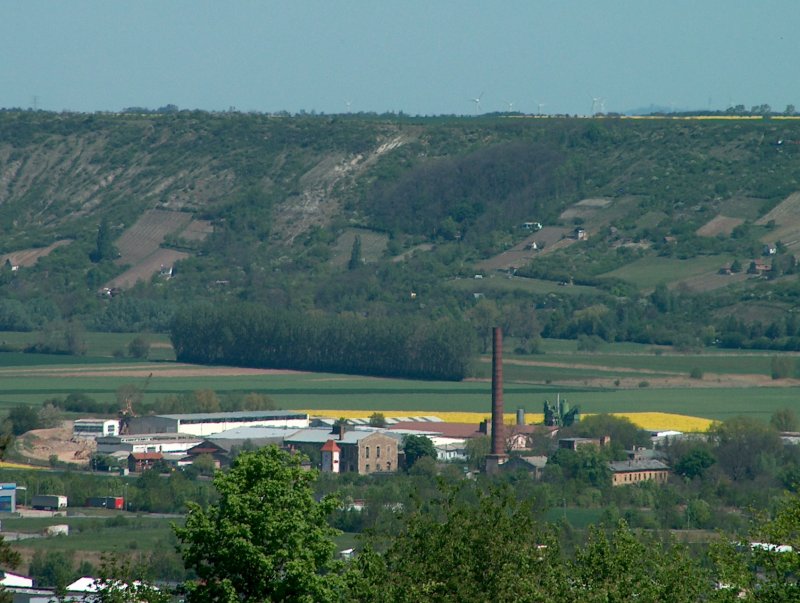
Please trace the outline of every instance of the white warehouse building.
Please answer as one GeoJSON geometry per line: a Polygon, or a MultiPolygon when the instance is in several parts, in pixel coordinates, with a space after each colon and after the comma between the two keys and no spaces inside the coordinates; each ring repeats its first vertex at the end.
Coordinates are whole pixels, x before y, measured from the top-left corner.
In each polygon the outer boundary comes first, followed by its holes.
{"type": "Polygon", "coordinates": [[[247,411],[208,413],[158,415],[131,418],[128,427],[129,434],[168,433],[185,433],[203,437],[236,428],[261,426],[269,427],[295,428],[300,429],[309,427],[309,417],[307,413],[295,411],[279,411],[247,411]]]}
{"type": "Polygon", "coordinates": [[[168,433],[166,434],[130,434],[114,436],[100,437],[96,438],[97,446],[97,452],[101,454],[111,454],[123,451],[127,453],[183,453],[201,442],[202,438],[190,434],[168,433]]]}
{"type": "Polygon", "coordinates": [[[104,436],[114,436],[118,434],[119,430],[119,424],[118,420],[108,419],[76,419],[73,424],[73,437],[78,438],[87,438],[92,439],[104,436]]]}

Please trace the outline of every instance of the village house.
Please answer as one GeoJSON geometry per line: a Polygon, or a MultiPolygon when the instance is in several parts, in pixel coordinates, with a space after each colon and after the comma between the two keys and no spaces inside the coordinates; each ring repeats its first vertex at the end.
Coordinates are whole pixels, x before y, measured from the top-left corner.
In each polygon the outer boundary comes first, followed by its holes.
{"type": "Polygon", "coordinates": [[[131,453],[128,457],[128,468],[131,473],[140,473],[153,467],[158,462],[163,460],[164,456],[160,453],[131,453]]]}

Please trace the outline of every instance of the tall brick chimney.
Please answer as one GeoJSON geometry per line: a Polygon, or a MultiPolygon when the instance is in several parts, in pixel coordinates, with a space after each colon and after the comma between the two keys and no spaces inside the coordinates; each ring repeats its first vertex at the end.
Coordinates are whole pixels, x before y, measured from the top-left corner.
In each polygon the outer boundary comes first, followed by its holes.
{"type": "Polygon", "coordinates": [[[499,327],[493,327],[492,379],[492,418],[491,454],[496,455],[500,455],[504,454],[504,428],[503,417],[504,413],[503,392],[502,342],[502,329],[499,327]]]}

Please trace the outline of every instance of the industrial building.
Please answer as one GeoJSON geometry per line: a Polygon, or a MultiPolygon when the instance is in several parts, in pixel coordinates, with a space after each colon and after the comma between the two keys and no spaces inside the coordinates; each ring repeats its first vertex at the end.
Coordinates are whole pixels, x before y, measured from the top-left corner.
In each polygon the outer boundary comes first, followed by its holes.
{"type": "Polygon", "coordinates": [[[240,411],[231,412],[157,415],[151,416],[135,417],[129,420],[128,430],[130,434],[171,433],[184,433],[204,437],[224,431],[237,428],[255,426],[293,428],[300,429],[308,427],[310,418],[307,413],[292,411],[240,411]]]}
{"type": "Polygon", "coordinates": [[[333,471],[333,467],[338,467],[338,473],[355,472],[362,474],[367,474],[379,472],[397,472],[399,455],[402,444],[402,436],[385,431],[367,430],[340,430],[338,425],[336,433],[326,429],[307,429],[298,431],[285,439],[285,444],[301,450],[313,458],[321,453],[323,470],[333,471]],[[328,463],[326,454],[334,447],[327,443],[332,440],[338,449],[335,460],[328,463]]]}
{"type": "Polygon", "coordinates": [[[639,483],[643,481],[653,481],[657,483],[663,483],[667,481],[670,470],[668,466],[660,461],[654,460],[634,460],[609,462],[608,465],[612,474],[612,486],[618,486],[639,483]]]}
{"type": "Polygon", "coordinates": [[[152,433],[150,434],[130,434],[100,437],[96,438],[97,446],[97,452],[101,454],[111,454],[119,452],[136,453],[150,452],[171,453],[185,452],[202,441],[202,438],[190,434],[174,433],[152,433]]]}
{"type": "Polygon", "coordinates": [[[12,513],[16,511],[16,490],[17,488],[16,483],[0,483],[0,512],[10,512],[12,513]]]}
{"type": "Polygon", "coordinates": [[[73,426],[73,437],[80,438],[87,438],[92,439],[104,436],[113,436],[119,434],[119,423],[117,420],[105,419],[79,419],[74,421],[73,426]]]}

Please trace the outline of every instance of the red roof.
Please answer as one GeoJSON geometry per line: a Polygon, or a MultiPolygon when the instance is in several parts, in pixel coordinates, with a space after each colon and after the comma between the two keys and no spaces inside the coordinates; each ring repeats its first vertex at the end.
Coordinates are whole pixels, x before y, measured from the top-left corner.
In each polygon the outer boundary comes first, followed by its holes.
{"type": "Polygon", "coordinates": [[[163,459],[163,455],[160,453],[149,452],[147,453],[131,453],[131,457],[135,460],[158,460],[163,459]]]}
{"type": "Polygon", "coordinates": [[[341,448],[336,444],[334,440],[330,439],[322,446],[321,451],[330,452],[340,452],[341,448]]]}

